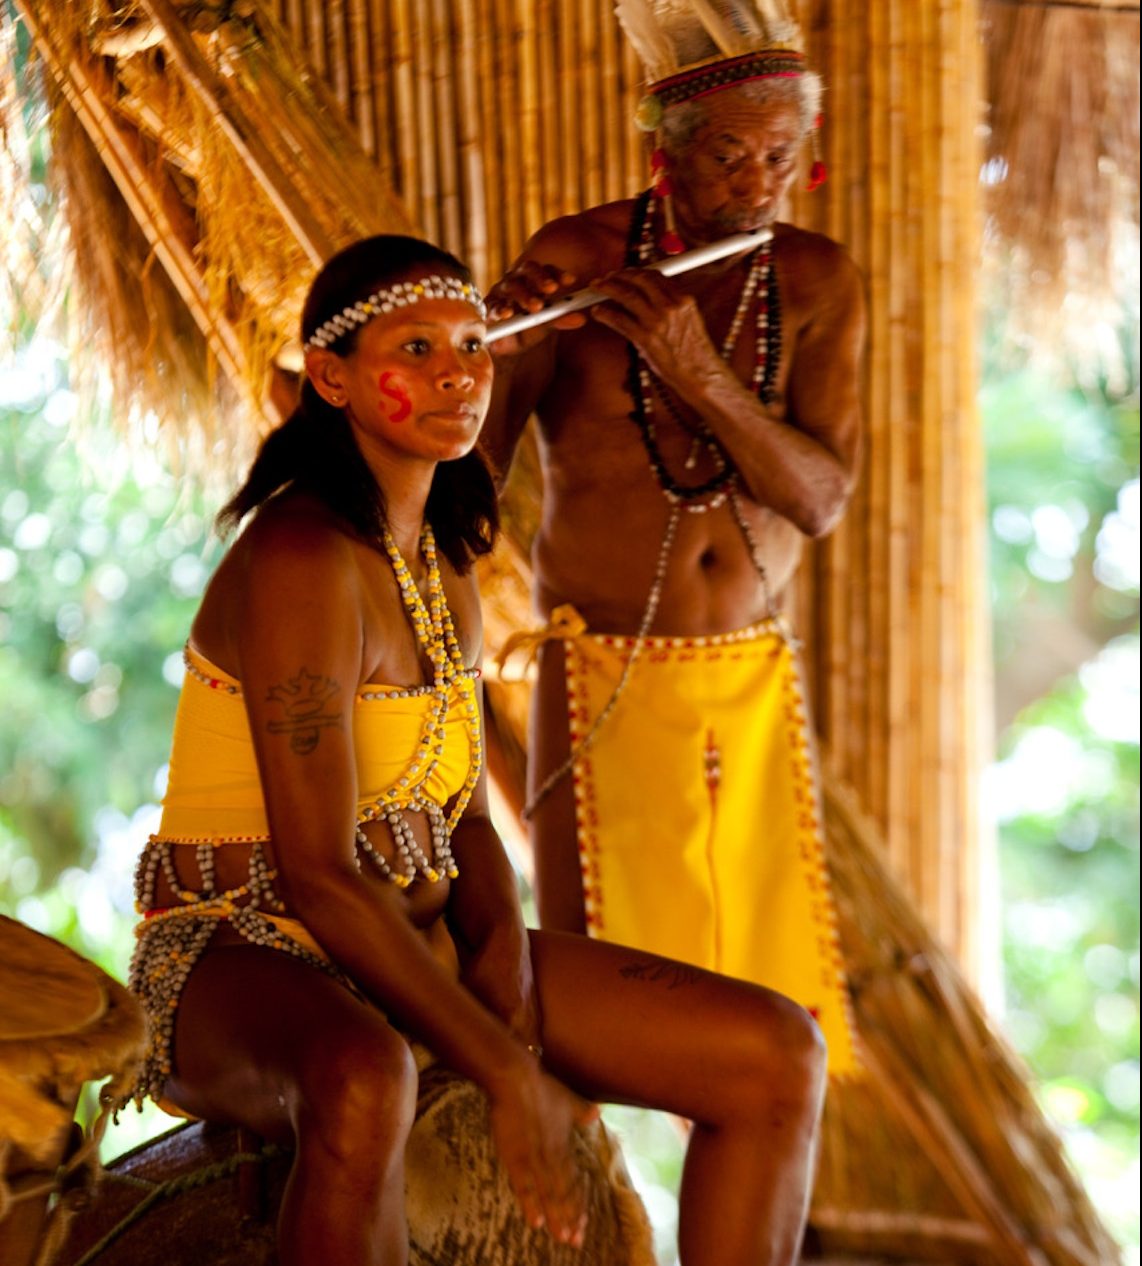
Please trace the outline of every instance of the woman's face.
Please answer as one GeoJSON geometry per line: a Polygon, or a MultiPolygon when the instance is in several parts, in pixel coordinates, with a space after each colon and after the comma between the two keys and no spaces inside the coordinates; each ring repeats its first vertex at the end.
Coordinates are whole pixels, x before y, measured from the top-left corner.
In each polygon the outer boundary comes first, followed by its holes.
{"type": "Polygon", "coordinates": [[[471,304],[454,298],[422,299],[373,319],[360,329],[353,352],[343,357],[327,352],[310,353],[310,375],[323,397],[344,408],[364,452],[377,447],[392,456],[402,455],[432,462],[455,460],[474,446],[489,404],[493,373],[492,358],[484,342],[485,324],[471,304]]]}

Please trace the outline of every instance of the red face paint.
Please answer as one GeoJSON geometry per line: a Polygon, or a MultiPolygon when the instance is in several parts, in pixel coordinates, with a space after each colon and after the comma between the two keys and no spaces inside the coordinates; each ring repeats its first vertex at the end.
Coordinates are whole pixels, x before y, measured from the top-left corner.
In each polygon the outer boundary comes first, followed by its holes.
{"type": "Polygon", "coordinates": [[[389,407],[388,420],[394,424],[403,422],[411,413],[411,402],[401,378],[392,371],[385,371],[379,378],[378,386],[381,395],[394,402],[393,406],[389,407]],[[390,380],[394,380],[390,386],[390,380]]]}

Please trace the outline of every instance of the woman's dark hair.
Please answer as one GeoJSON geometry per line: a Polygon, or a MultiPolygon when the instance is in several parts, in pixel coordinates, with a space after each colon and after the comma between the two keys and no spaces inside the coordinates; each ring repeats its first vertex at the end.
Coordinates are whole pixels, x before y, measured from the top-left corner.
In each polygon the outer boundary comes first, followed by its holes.
{"type": "MultiPolygon", "coordinates": [[[[312,492],[362,538],[378,542],[387,519],[383,493],[361,453],[343,411],[326,403],[307,378],[302,385],[300,402],[288,419],[264,440],[242,486],[218,514],[216,524],[224,535],[238,525],[244,517],[288,485],[312,492]]],[[[440,270],[470,282],[470,272],[452,254],[410,236],[381,235],[362,240],[334,255],[314,280],[303,308],[301,336],[304,343],[329,317],[418,268],[440,270]]],[[[478,447],[463,457],[437,465],[425,509],[440,551],[459,573],[467,572],[476,556],[491,551],[499,525],[496,491],[489,465],[478,447]]],[[[352,353],[361,327],[353,328],[329,346],[341,356],[352,353]]]]}

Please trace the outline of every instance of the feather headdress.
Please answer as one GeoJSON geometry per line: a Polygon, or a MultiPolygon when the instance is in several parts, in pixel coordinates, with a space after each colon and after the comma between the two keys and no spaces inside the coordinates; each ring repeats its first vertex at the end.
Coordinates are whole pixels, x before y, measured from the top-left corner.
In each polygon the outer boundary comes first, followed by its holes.
{"type": "MultiPolygon", "coordinates": [[[[645,67],[648,83],[634,120],[644,132],[657,133],[669,107],[733,86],[771,78],[794,79],[798,81],[802,127],[813,136],[814,161],[810,169],[808,189],[815,189],[826,179],[826,170],[818,152],[816,131],[820,123],[821,79],[805,64],[800,28],[784,0],[615,0],[616,16],[645,67]]],[[[651,160],[654,194],[661,202],[664,230],[658,244],[669,255],[685,249],[675,227],[668,156],[657,142],[651,160]]]]}
{"type": "Polygon", "coordinates": [[[649,131],[656,129],[664,107],[742,82],[776,76],[802,78],[806,117],[815,119],[820,109],[821,81],[805,64],[800,28],[784,0],[616,0],[615,11],[627,36],[644,65],[648,79],[647,95],[639,110],[638,125],[649,131]]]}

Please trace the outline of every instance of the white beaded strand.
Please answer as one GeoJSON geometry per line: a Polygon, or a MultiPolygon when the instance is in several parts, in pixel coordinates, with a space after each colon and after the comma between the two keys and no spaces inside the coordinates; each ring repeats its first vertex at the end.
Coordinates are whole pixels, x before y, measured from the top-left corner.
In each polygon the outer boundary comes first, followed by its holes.
{"type": "Polygon", "coordinates": [[[445,596],[432,530],[425,524],[420,543],[427,570],[428,606],[423,600],[390,531],[386,526],[382,540],[418,643],[433,667],[433,683],[427,690],[433,701],[412,762],[399,779],[366,809],[356,829],[357,844],[384,876],[399,887],[408,887],[419,873],[432,883],[459,875],[451,849],[451,835],[465,810],[479,777],[483,755],[478,710],[470,695],[463,705],[471,755],[467,775],[447,820],[441,807],[424,792],[444,752],[452,690],[475,674],[465,664],[445,596]],[[384,818],[394,839],[397,866],[391,865],[369,840],[363,828],[364,822],[384,818]],[[419,846],[404,813],[422,811],[428,819],[433,851],[430,859],[419,846]]]}
{"type": "Polygon", "coordinates": [[[346,307],[317,327],[305,344],[303,350],[323,349],[334,343],[346,333],[376,317],[427,299],[454,299],[466,302],[473,306],[481,320],[486,320],[487,312],[483,299],[475,286],[456,277],[434,274],[417,281],[398,282],[389,287],[379,289],[366,298],[346,307]]]}

